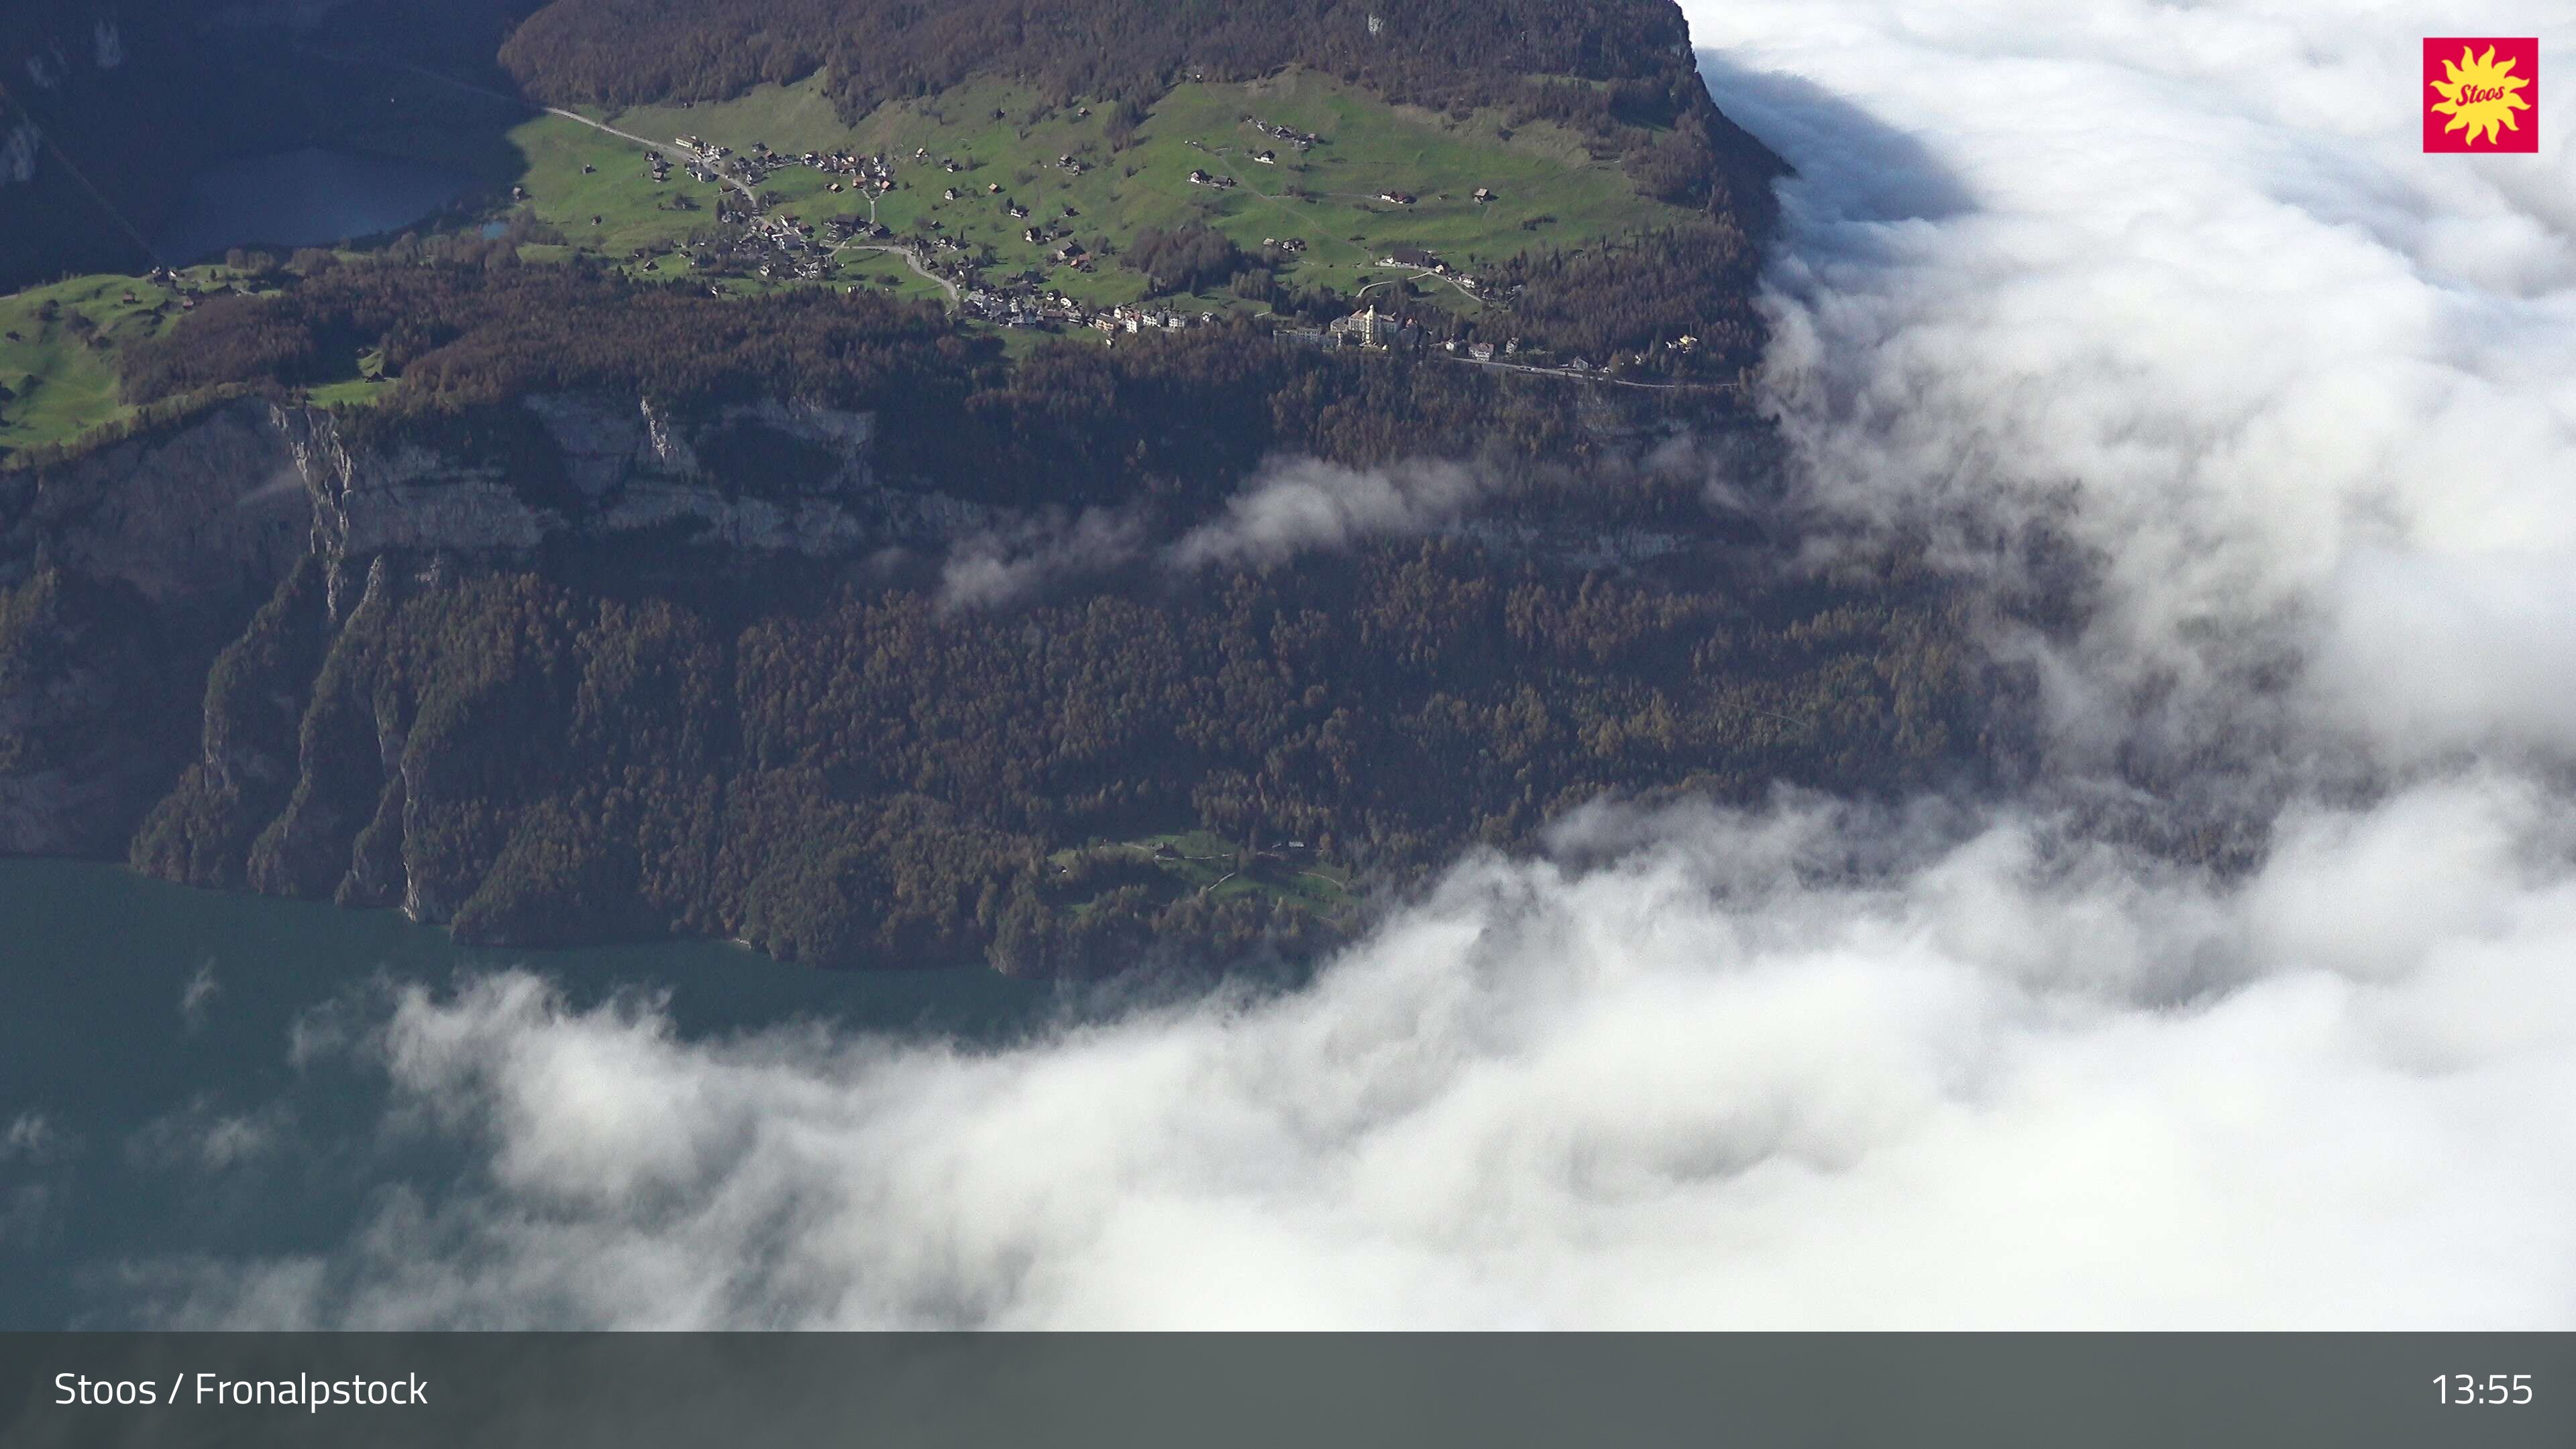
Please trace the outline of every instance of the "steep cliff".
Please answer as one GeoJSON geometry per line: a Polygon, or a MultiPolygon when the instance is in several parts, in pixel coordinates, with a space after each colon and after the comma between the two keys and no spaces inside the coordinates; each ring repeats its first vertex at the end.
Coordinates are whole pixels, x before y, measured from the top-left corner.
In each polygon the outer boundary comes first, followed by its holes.
{"type": "MultiPolygon", "coordinates": [[[[874,416],[767,401],[678,416],[643,399],[540,394],[520,403],[550,446],[537,466],[397,439],[352,447],[332,413],[245,400],[218,405],[169,430],[114,443],[59,466],[0,475],[0,584],[8,604],[0,641],[0,852],[91,855],[121,852],[137,821],[169,788],[199,692],[213,670],[196,765],[204,789],[256,814],[263,784],[294,778],[295,761],[260,755],[280,731],[250,728],[233,674],[280,649],[279,637],[335,631],[372,578],[380,595],[461,570],[533,566],[551,543],[650,535],[657,550],[737,562],[769,553],[830,560],[892,547],[931,547],[990,524],[990,511],[966,502],[883,487],[873,467],[874,416]]],[[[183,878],[238,884],[244,872],[215,865],[233,831],[221,829],[154,867],[183,878]]],[[[282,701],[308,685],[320,656],[311,637],[287,654],[302,663],[252,691],[282,701]]]]}
{"type": "Polygon", "coordinates": [[[1027,972],[1104,970],[1158,950],[1310,949],[1340,929],[1358,862],[1381,884],[1434,865],[1468,841],[1520,842],[1586,799],[1685,788],[1748,799],[1786,780],[1866,793],[1980,768],[2009,735],[1943,580],[1902,557],[1827,578],[1797,572],[1704,483],[1712,470],[1758,471],[1764,434],[1737,449],[1599,407],[1563,460],[1354,468],[1311,459],[1201,476],[1080,515],[959,497],[890,468],[908,418],[773,402],[710,402],[679,410],[612,393],[535,393],[499,407],[394,419],[234,403],[54,468],[0,479],[0,850],[111,855],[175,881],[401,909],[471,939],[542,944],[687,932],[735,935],[784,958],[836,965],[990,962],[1027,972]]]}

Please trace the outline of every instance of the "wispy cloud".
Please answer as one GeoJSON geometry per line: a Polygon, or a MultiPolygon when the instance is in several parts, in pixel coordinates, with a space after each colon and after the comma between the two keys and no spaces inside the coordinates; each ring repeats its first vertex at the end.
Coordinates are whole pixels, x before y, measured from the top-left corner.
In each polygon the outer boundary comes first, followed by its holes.
{"type": "Polygon", "coordinates": [[[964,540],[954,547],[942,567],[940,598],[945,607],[993,607],[1019,602],[1062,583],[1115,570],[1135,560],[1145,547],[1146,527],[1134,511],[1091,508],[1069,519],[1047,514],[964,540]]]}
{"type": "Polygon", "coordinates": [[[1170,550],[1171,563],[1183,569],[1232,564],[1279,562],[1306,550],[1340,550],[1366,539],[1411,536],[1427,532],[1452,519],[1484,490],[1476,473],[1461,465],[1429,459],[1386,468],[1352,469],[1309,458],[1276,460],[1250,481],[1219,518],[1187,532],[1170,550]]]}
{"type": "Polygon", "coordinates": [[[178,1010],[188,1030],[194,1032],[203,1029],[206,1018],[222,988],[215,975],[213,962],[210,958],[202,964],[183,986],[178,1004],[178,1010]]]}

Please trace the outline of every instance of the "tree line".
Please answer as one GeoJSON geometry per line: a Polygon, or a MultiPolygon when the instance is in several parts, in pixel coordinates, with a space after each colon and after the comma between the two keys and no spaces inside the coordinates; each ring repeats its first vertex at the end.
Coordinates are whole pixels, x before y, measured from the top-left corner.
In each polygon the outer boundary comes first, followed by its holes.
{"type": "MultiPolygon", "coordinates": [[[[382,263],[326,268],[275,295],[212,298],[163,334],[119,354],[127,400],[161,408],[207,389],[292,391],[351,374],[364,353],[393,381],[380,400],[345,417],[352,436],[493,445],[519,436],[518,472],[533,479],[548,471],[547,449],[517,399],[531,392],[608,392],[681,405],[772,397],[884,412],[904,422],[882,434],[881,470],[956,495],[1009,506],[1116,504],[1142,499],[1192,507],[1218,500],[1269,453],[1298,452],[1356,465],[1418,456],[1536,458],[1579,452],[1602,410],[1652,410],[1649,403],[1402,354],[1361,356],[1274,341],[1249,321],[1140,338],[1106,349],[1084,333],[1005,363],[997,341],[958,332],[933,305],[811,289],[723,300],[577,265],[538,267],[382,263]]],[[[1737,366],[1751,357],[1759,322],[1740,299],[1729,303],[1724,258],[1679,234],[1575,265],[1520,264],[1529,282],[1519,302],[1583,349],[1636,346],[1664,359],[1660,342],[1703,327],[1701,357],[1737,366]],[[1616,299],[1624,275],[1645,300],[1626,307],[1616,299]]]]}

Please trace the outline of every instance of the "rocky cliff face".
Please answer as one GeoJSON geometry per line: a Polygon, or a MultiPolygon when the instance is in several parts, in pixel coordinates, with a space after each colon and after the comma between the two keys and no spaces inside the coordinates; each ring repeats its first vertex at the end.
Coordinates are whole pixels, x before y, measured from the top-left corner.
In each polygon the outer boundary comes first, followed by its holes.
{"type": "MultiPolygon", "coordinates": [[[[308,558],[321,579],[321,628],[337,629],[371,585],[380,592],[433,584],[461,569],[525,566],[555,542],[636,540],[729,556],[860,557],[888,547],[933,548],[992,525],[990,510],[959,499],[886,487],[873,463],[877,417],[769,401],[680,415],[643,399],[553,394],[521,402],[543,442],[536,456],[478,457],[417,441],[358,442],[332,413],[243,401],[220,405],[164,432],[119,442],[60,466],[0,477],[0,600],[21,597],[15,643],[0,641],[0,853],[113,853],[180,771],[209,666],[308,558]],[[173,756],[171,722],[182,721],[180,754],[173,756]]],[[[206,711],[195,763],[223,793],[295,763],[249,758],[220,711],[206,711]]]]}
{"type": "Polygon", "coordinates": [[[409,443],[353,451],[330,413],[274,409],[269,419],[312,500],[312,550],[330,560],[337,574],[384,554],[444,554],[473,558],[523,557],[561,536],[609,537],[652,530],[728,551],[838,558],[890,546],[934,546],[991,524],[988,510],[962,500],[886,487],[872,466],[876,416],[766,401],[681,418],[645,399],[537,394],[519,404],[540,423],[566,487],[536,488],[502,462],[460,456],[409,443]]]}

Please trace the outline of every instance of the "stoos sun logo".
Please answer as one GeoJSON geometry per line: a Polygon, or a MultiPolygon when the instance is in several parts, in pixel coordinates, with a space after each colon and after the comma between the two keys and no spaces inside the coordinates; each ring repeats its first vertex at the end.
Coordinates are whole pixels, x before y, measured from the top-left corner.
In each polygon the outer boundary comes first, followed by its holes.
{"type": "Polygon", "coordinates": [[[2539,149],[2538,42],[2536,38],[2440,37],[2423,40],[2424,93],[2423,150],[2428,153],[2502,152],[2535,154],[2539,149]]]}

